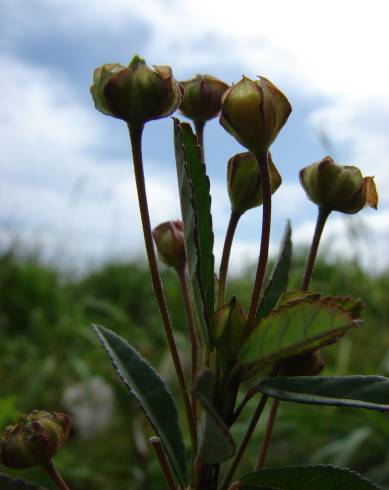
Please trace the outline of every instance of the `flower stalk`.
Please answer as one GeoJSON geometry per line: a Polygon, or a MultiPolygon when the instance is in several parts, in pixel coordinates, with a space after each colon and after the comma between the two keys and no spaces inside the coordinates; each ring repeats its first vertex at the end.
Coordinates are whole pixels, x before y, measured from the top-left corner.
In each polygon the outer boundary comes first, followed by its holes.
{"type": "Polygon", "coordinates": [[[219,273],[219,284],[218,299],[218,303],[219,309],[225,302],[225,298],[226,284],[229,261],[231,250],[233,240],[235,233],[241,214],[236,212],[232,211],[230,217],[223,248],[221,263],[219,273]]]}
{"type": "Polygon", "coordinates": [[[249,332],[253,330],[263,284],[267,266],[270,239],[271,219],[271,209],[272,199],[271,184],[268,163],[268,158],[267,153],[258,153],[256,156],[259,166],[263,189],[262,225],[260,250],[255,280],[247,320],[247,325],[249,332]]]}
{"type": "Polygon", "coordinates": [[[153,239],[148,207],[143,168],[142,147],[141,143],[143,130],[143,124],[129,124],[129,130],[133,156],[134,170],[142,224],[146,251],[148,259],[153,288],[158,304],[163,322],[166,337],[174,366],[184,403],[188,425],[194,453],[197,451],[197,434],[192,415],[192,410],[185,379],[175,340],[161,280],[155,252],[153,243],[153,239]]]}

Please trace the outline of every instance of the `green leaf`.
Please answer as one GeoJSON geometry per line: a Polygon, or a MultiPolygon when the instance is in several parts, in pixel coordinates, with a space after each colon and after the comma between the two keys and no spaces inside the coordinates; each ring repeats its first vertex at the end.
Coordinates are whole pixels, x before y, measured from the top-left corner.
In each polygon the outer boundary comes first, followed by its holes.
{"type": "Polygon", "coordinates": [[[199,451],[204,462],[208,464],[216,464],[224,462],[233,457],[235,450],[235,443],[229,430],[215,410],[212,401],[214,381],[212,374],[207,368],[199,376],[194,388],[194,392],[204,408],[204,411],[201,423],[201,428],[199,444],[199,451]]]}
{"type": "Polygon", "coordinates": [[[293,303],[297,302],[301,302],[302,300],[309,301],[313,301],[318,299],[322,297],[321,293],[317,292],[304,291],[300,290],[295,290],[291,291],[287,291],[282,294],[279,299],[275,308],[276,310],[282,306],[293,303]]]}
{"type": "Polygon", "coordinates": [[[360,323],[336,304],[323,302],[319,299],[312,301],[301,300],[284,305],[269,314],[246,340],[243,345],[238,357],[239,362],[247,367],[263,366],[271,364],[287,357],[292,356],[327,345],[334,342],[344,335],[346,331],[360,323]]]}
{"type": "Polygon", "coordinates": [[[209,323],[214,310],[214,259],[213,250],[214,238],[212,228],[210,185],[205,166],[202,160],[200,148],[189,124],[180,122],[174,118],[175,151],[180,198],[189,273],[197,311],[197,315],[204,339],[210,346],[209,323]]]}
{"type": "Polygon", "coordinates": [[[257,313],[256,320],[257,324],[263,318],[267,316],[271,309],[275,307],[282,293],[286,291],[288,285],[289,273],[291,264],[292,252],[292,244],[291,235],[292,231],[290,221],[288,221],[285,229],[280,251],[277,261],[272,272],[259,308],[257,313]]]}
{"type": "Polygon", "coordinates": [[[174,401],[163,380],[149,363],[132,347],[123,339],[110,330],[103,327],[94,325],[93,328],[106,352],[112,361],[114,367],[119,376],[128,389],[131,396],[135,398],[147,418],[161,440],[167,457],[178,480],[182,484],[186,484],[186,469],[185,450],[182,436],[178,421],[178,415],[174,401]]]}
{"type": "Polygon", "coordinates": [[[350,296],[322,296],[321,299],[324,302],[330,303],[334,303],[341,307],[345,311],[350,314],[353,319],[361,319],[362,312],[366,305],[364,303],[361,299],[357,298],[357,299],[350,296]]]}
{"type": "Polygon", "coordinates": [[[342,406],[367,409],[379,411],[389,411],[389,379],[381,376],[358,376],[322,377],[313,376],[303,377],[268,378],[261,381],[257,387],[258,391],[277,399],[306,404],[323,405],[342,406]]]}
{"type": "Polygon", "coordinates": [[[380,487],[371,482],[356,472],[341,468],[324,465],[319,465],[315,466],[294,466],[260,470],[252,472],[241,479],[241,486],[237,488],[248,490],[257,490],[264,487],[275,488],[281,490],[380,490],[380,487]]]}
{"type": "Polygon", "coordinates": [[[35,484],[27,482],[21,479],[16,479],[9,476],[5,474],[0,474],[0,486],[1,490],[46,490],[45,488],[36,486],[35,484]]]}

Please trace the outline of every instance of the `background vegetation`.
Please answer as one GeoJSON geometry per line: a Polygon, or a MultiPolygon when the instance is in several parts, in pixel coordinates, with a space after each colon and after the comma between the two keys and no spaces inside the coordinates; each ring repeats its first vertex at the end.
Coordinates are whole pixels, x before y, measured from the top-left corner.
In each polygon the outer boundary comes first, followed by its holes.
{"type": "MultiPolygon", "coordinates": [[[[45,265],[35,256],[21,254],[15,248],[0,255],[0,428],[14,421],[17,415],[35,408],[69,412],[69,388],[73,394],[73,429],[69,443],[56,459],[59,469],[73,490],[103,490],[164,489],[154,455],[142,435],[142,428],[149,434],[149,429],[117,380],[105,355],[91,331],[90,323],[101,323],[127,338],[166,378],[172,391],[176,390],[158,313],[145,265],[141,263],[111,263],[80,277],[60,272],[53,266],[45,265]],[[132,422],[128,422],[128,412],[133,413],[132,422]],[[80,386],[84,388],[85,395],[80,395],[80,386]],[[111,407],[110,390],[114,396],[111,407]]],[[[325,463],[348,466],[361,472],[377,482],[385,489],[389,489],[389,415],[359,410],[302,406],[284,403],[281,407],[280,418],[273,439],[268,460],[269,465],[325,463]]],[[[323,374],[374,374],[389,375],[389,270],[372,277],[355,262],[331,264],[319,260],[311,289],[333,294],[349,294],[363,299],[366,304],[363,326],[350,334],[337,345],[326,349],[327,367],[323,374]]],[[[187,350],[185,317],[181,302],[181,293],[174,274],[165,269],[163,279],[180,350],[184,363],[187,350]]],[[[247,306],[253,270],[234,280],[233,289],[247,306]]],[[[242,471],[250,469],[254,463],[265,416],[258,429],[242,471]]],[[[294,265],[290,288],[297,287],[302,274],[303,256],[299,253],[294,265]]],[[[24,477],[51,488],[50,484],[39,470],[24,471],[24,477]]],[[[244,422],[237,424],[235,436],[239,441],[244,422]]],[[[243,415],[251,413],[250,404],[243,415]]]]}

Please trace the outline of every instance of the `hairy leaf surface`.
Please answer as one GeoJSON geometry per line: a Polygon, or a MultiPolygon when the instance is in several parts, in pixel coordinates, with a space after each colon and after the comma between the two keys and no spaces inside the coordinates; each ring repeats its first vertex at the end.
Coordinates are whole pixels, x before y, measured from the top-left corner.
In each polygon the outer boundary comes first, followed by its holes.
{"type": "Polygon", "coordinates": [[[114,367],[119,376],[128,389],[131,396],[135,398],[147,418],[161,440],[164,449],[167,457],[177,478],[181,484],[186,483],[186,471],[185,450],[182,436],[178,421],[178,415],[175,403],[163,380],[150,364],[131,346],[122,338],[110,330],[103,327],[94,325],[93,327],[104,349],[112,361],[114,367]]]}
{"type": "Polygon", "coordinates": [[[323,405],[342,406],[367,409],[379,411],[389,411],[389,379],[381,376],[365,376],[357,375],[355,376],[325,377],[310,376],[308,377],[300,376],[296,377],[274,378],[267,378],[261,381],[257,387],[258,391],[277,399],[306,404],[323,405]]]}

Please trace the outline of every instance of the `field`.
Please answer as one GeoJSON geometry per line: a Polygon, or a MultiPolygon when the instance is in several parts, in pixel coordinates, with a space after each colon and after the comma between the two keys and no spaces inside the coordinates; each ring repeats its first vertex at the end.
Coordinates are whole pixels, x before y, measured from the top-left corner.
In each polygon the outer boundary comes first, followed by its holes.
{"type": "MultiPolygon", "coordinates": [[[[60,272],[53,266],[45,265],[35,256],[26,256],[13,249],[0,256],[0,428],[12,423],[18,415],[36,408],[72,412],[72,431],[69,443],[56,459],[57,465],[72,489],[80,490],[164,489],[154,455],[144,439],[142,426],[147,434],[152,434],[118,380],[90,328],[91,323],[103,324],[127,338],[165,377],[173,393],[176,389],[157,308],[145,266],[138,263],[110,263],[80,277],[73,273],[60,272]]],[[[389,489],[389,415],[349,409],[308,407],[284,403],[281,407],[279,422],[273,438],[268,461],[268,465],[327,463],[354,468],[374,480],[384,488],[389,489]]],[[[366,304],[364,325],[350,334],[337,345],[326,348],[327,367],[323,374],[374,374],[389,375],[389,270],[372,277],[355,262],[328,264],[319,260],[311,289],[333,294],[350,294],[363,299],[366,304]]],[[[184,364],[187,347],[185,318],[178,285],[174,275],[165,269],[163,279],[180,350],[184,364]]],[[[234,280],[234,291],[239,290],[242,301],[247,305],[253,270],[234,280]]],[[[242,469],[250,469],[256,459],[263,422],[258,429],[242,469]]],[[[50,484],[38,469],[23,472],[24,477],[51,488],[50,484]]],[[[301,273],[303,262],[298,253],[290,288],[297,287],[301,273]]],[[[239,442],[244,426],[243,422],[236,427],[235,438],[239,442]]],[[[252,412],[250,405],[244,414],[252,412]]]]}

